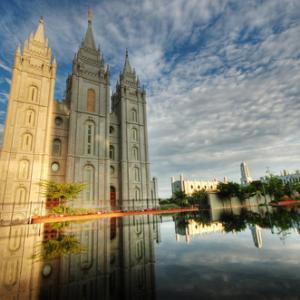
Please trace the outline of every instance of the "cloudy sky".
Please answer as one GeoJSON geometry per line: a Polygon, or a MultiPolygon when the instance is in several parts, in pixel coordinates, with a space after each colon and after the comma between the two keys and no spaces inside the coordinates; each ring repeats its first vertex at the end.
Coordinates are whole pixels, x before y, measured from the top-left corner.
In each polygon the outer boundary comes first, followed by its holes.
{"type": "Polygon", "coordinates": [[[239,165],[242,160],[248,161],[251,174],[255,179],[264,175],[267,168],[277,174],[283,169],[294,170],[300,168],[300,0],[245,0],[241,1],[213,0],[135,0],[79,1],[55,0],[43,1],[1,0],[0,5],[0,136],[2,135],[10,83],[14,51],[18,42],[23,42],[30,32],[35,30],[40,15],[44,16],[46,33],[58,64],[56,88],[56,99],[62,99],[67,75],[71,69],[71,62],[87,27],[87,10],[89,5],[94,13],[93,27],[96,38],[112,71],[111,87],[114,91],[115,82],[123,64],[125,48],[129,49],[130,59],[147,91],[150,156],[152,165],[152,174],[159,179],[160,196],[170,196],[170,176],[183,174],[190,179],[221,179],[225,176],[238,182],[240,175],[239,165]]]}

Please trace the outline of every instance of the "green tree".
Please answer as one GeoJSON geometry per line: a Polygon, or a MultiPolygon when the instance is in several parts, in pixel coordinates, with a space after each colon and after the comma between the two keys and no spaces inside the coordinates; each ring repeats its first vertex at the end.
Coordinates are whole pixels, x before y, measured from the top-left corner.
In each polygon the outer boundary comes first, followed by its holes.
{"type": "Polygon", "coordinates": [[[188,199],[190,204],[197,205],[199,205],[207,207],[209,205],[208,198],[208,193],[206,191],[202,190],[203,191],[197,191],[193,192],[193,193],[189,199],[188,199]]]}
{"type": "Polygon", "coordinates": [[[60,205],[64,207],[64,214],[66,211],[67,201],[70,201],[76,199],[82,190],[83,190],[87,187],[86,183],[79,182],[69,183],[70,182],[59,183],[52,180],[45,180],[40,182],[40,186],[41,186],[43,191],[42,192],[48,199],[55,200],[59,200],[60,205]]]}
{"type": "Polygon", "coordinates": [[[220,182],[217,187],[218,192],[217,193],[220,198],[230,198],[236,196],[238,196],[240,191],[240,186],[238,183],[230,182],[226,183],[220,182]]]}

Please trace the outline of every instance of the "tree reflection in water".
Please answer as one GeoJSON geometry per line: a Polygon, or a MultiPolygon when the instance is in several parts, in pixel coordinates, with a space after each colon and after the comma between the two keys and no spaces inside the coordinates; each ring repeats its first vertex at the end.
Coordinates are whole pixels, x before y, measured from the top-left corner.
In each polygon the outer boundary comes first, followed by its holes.
{"type": "Polygon", "coordinates": [[[241,209],[239,213],[234,213],[229,210],[222,210],[219,215],[219,218],[213,220],[211,216],[211,210],[203,210],[196,213],[180,214],[175,217],[176,225],[179,229],[183,230],[187,227],[189,220],[192,220],[203,226],[208,226],[216,222],[222,223],[225,232],[240,232],[245,230],[250,225],[256,225],[266,229],[271,229],[272,233],[275,232],[284,236],[288,235],[288,231],[292,229],[297,229],[299,232],[300,226],[300,218],[299,209],[295,207],[290,209],[281,208],[273,209],[268,209],[263,212],[258,212],[245,209],[241,209]]]}
{"type": "Polygon", "coordinates": [[[82,253],[86,250],[81,245],[80,241],[76,238],[74,234],[65,232],[66,227],[67,227],[71,224],[67,222],[62,222],[60,223],[54,223],[47,226],[45,224],[45,237],[43,241],[37,244],[35,250],[34,259],[44,261],[48,261],[52,259],[58,258],[64,255],[69,254],[77,254],[82,253]]]}

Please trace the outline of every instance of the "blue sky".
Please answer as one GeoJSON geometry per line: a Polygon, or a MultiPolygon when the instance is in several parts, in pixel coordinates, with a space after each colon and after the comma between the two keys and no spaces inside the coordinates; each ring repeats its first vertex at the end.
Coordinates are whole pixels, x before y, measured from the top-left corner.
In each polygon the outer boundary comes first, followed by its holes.
{"type": "Polygon", "coordinates": [[[41,1],[1,0],[0,5],[0,136],[2,135],[10,83],[14,51],[18,42],[22,44],[31,31],[35,31],[40,14],[44,17],[46,34],[58,65],[55,98],[62,99],[64,92],[66,78],[71,69],[71,61],[85,33],[87,25],[87,9],[89,5],[94,13],[93,27],[96,40],[104,54],[105,61],[110,65],[112,73],[111,86],[113,91],[116,79],[123,65],[125,47],[129,49],[130,61],[146,88],[148,97],[148,116],[150,155],[153,175],[159,178],[160,196],[170,195],[170,176],[183,173],[190,179],[221,179],[226,176],[238,182],[240,175],[239,165],[242,160],[248,161],[251,174],[255,179],[264,175],[267,167],[275,173],[283,169],[293,170],[300,169],[300,117],[300,0],[236,1],[185,0],[119,1],[41,1]]]}

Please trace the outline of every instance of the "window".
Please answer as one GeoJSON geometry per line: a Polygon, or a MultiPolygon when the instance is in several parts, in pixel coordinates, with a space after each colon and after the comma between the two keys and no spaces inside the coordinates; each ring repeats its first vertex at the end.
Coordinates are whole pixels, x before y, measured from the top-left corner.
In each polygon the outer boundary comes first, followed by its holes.
{"type": "Polygon", "coordinates": [[[55,120],[55,124],[58,128],[59,127],[62,125],[63,121],[61,117],[56,117],[55,120]]]}
{"type": "Polygon", "coordinates": [[[136,243],[136,257],[137,259],[141,259],[143,256],[143,240],[138,240],[136,243]]]}
{"type": "Polygon", "coordinates": [[[132,139],[135,141],[137,141],[138,137],[137,138],[138,135],[137,130],[138,129],[134,128],[132,130],[132,139]]]}
{"type": "Polygon", "coordinates": [[[137,234],[140,234],[142,231],[142,221],[140,217],[138,216],[136,216],[135,221],[135,230],[137,234]]]}
{"type": "Polygon", "coordinates": [[[193,185],[191,185],[191,189],[193,189],[193,185]]]}
{"type": "Polygon", "coordinates": [[[53,162],[51,166],[51,170],[56,173],[57,171],[58,173],[59,167],[59,163],[55,162],[53,162]]]}
{"type": "Polygon", "coordinates": [[[115,168],[112,166],[110,166],[110,172],[112,176],[115,172],[115,168]]]}
{"type": "Polygon", "coordinates": [[[87,185],[88,185],[84,191],[84,200],[87,201],[92,202],[94,199],[94,170],[93,166],[89,165],[87,165],[84,167],[83,178],[83,182],[87,183],[87,185]]]}
{"type": "Polygon", "coordinates": [[[134,197],[135,195],[135,200],[139,200],[140,198],[140,190],[137,188],[136,187],[134,194],[135,192],[134,197]]]}
{"type": "Polygon", "coordinates": [[[27,179],[29,174],[29,162],[26,160],[21,160],[19,164],[19,168],[18,177],[20,179],[27,179]]]}
{"type": "Polygon", "coordinates": [[[110,126],[109,131],[110,134],[113,134],[114,132],[114,127],[112,126],[110,126]]]}
{"type": "Polygon", "coordinates": [[[131,113],[132,117],[132,121],[135,122],[137,122],[137,111],[134,109],[132,109],[131,113]]]}
{"type": "Polygon", "coordinates": [[[32,149],[32,135],[28,133],[26,133],[23,135],[22,142],[22,150],[27,151],[31,151],[32,149]]]}
{"type": "Polygon", "coordinates": [[[133,147],[132,150],[132,155],[134,160],[138,160],[139,158],[138,152],[138,148],[137,147],[133,147]]]}
{"type": "Polygon", "coordinates": [[[29,100],[33,102],[37,102],[38,96],[38,90],[36,86],[31,85],[29,88],[29,100]]]}
{"type": "Polygon", "coordinates": [[[35,119],[35,112],[32,110],[30,109],[26,111],[25,116],[25,126],[30,127],[34,127],[35,119]]]}
{"type": "Polygon", "coordinates": [[[138,167],[134,167],[134,177],[135,181],[140,181],[139,167],[138,169],[138,167]]]}
{"type": "Polygon", "coordinates": [[[61,154],[61,140],[59,139],[55,139],[53,140],[52,151],[52,155],[56,156],[60,156],[61,154]]]}
{"type": "Polygon", "coordinates": [[[115,150],[113,145],[110,145],[109,152],[110,159],[113,160],[115,159],[115,150]]]}
{"type": "Polygon", "coordinates": [[[26,189],[23,187],[19,187],[16,189],[15,198],[15,203],[18,204],[25,204],[26,200],[26,189]]]}
{"type": "Polygon", "coordinates": [[[87,94],[87,111],[90,112],[95,112],[95,91],[92,89],[88,89],[87,94]]]}
{"type": "Polygon", "coordinates": [[[85,127],[85,140],[86,138],[85,145],[85,153],[89,155],[93,155],[94,153],[94,136],[95,132],[94,127],[95,129],[94,123],[90,121],[87,121],[85,127]]]}

